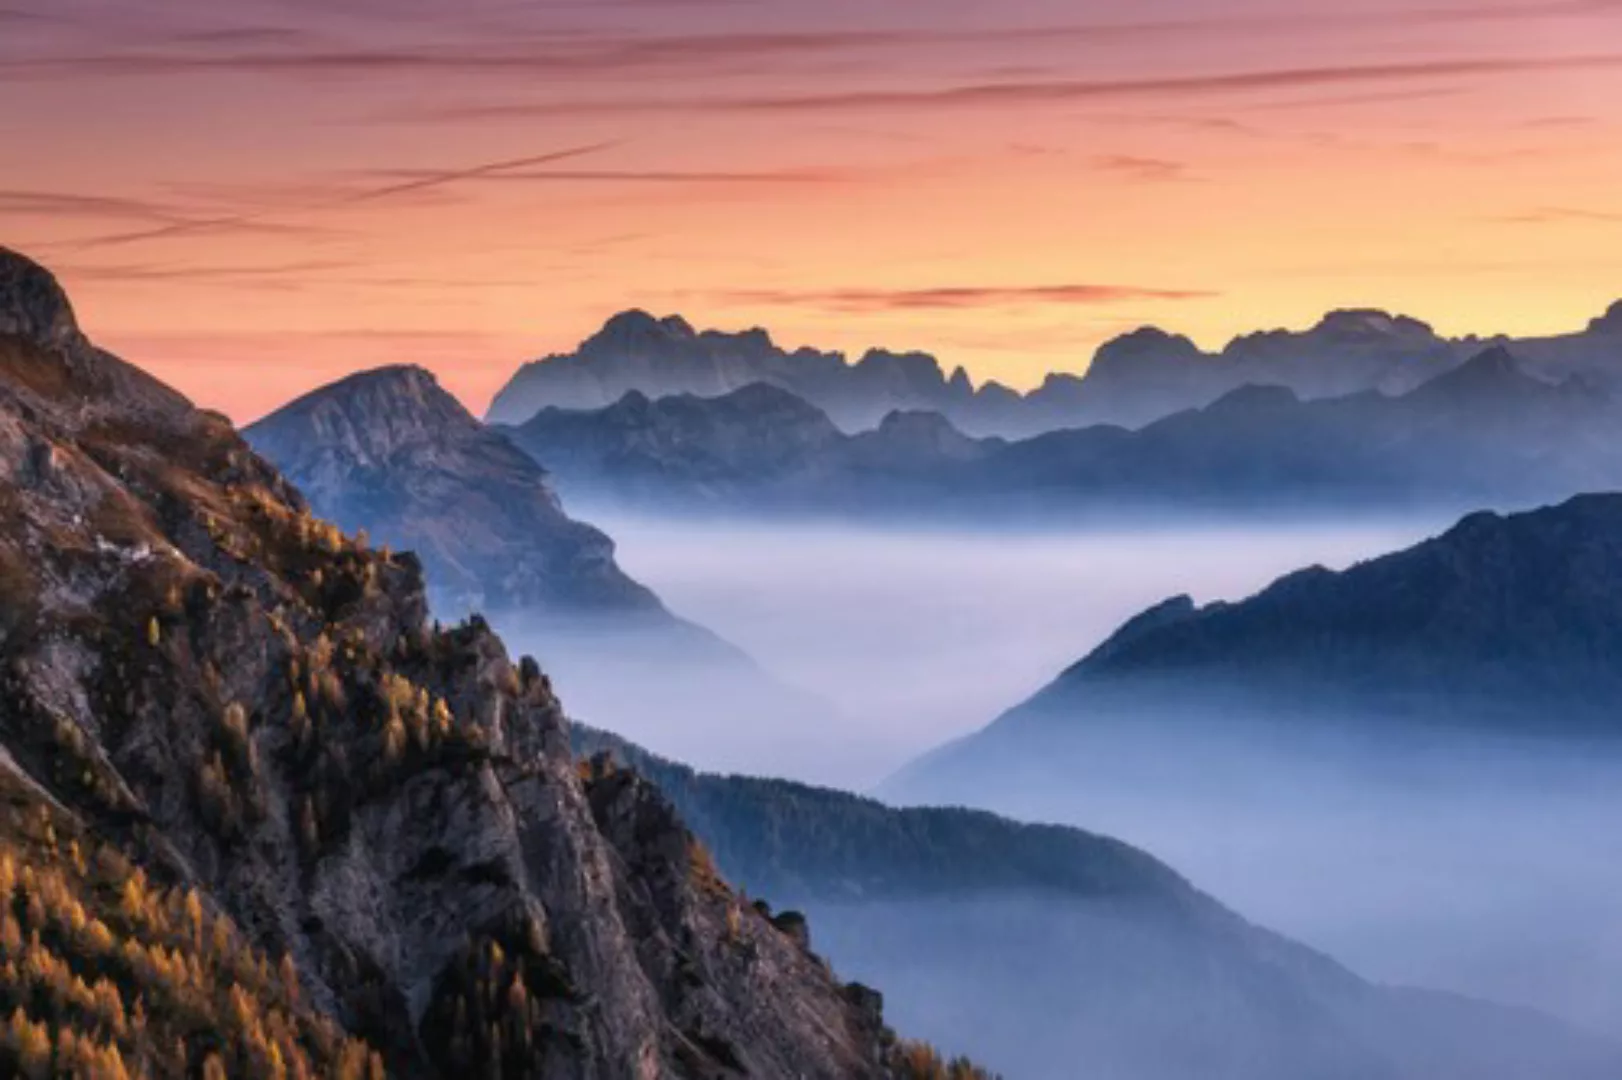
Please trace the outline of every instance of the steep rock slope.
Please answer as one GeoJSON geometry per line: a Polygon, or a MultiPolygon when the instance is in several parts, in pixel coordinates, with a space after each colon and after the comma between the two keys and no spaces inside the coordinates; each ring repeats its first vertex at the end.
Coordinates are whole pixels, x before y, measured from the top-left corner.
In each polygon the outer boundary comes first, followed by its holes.
{"type": "MultiPolygon", "coordinates": [[[[606,789],[582,781],[569,750],[567,724],[548,680],[530,660],[516,664],[480,619],[446,632],[430,630],[417,561],[371,550],[310,515],[302,497],[218,418],[87,343],[46,271],[7,251],[0,259],[0,635],[0,772],[65,825],[8,840],[34,880],[12,902],[34,949],[68,956],[71,977],[160,980],[96,964],[96,945],[69,951],[29,898],[68,839],[92,834],[113,853],[70,848],[68,891],[81,890],[93,854],[98,895],[136,871],[186,898],[146,935],[172,934],[177,916],[223,934],[223,944],[193,943],[207,965],[193,972],[186,951],[165,953],[170,972],[182,961],[199,998],[154,996],[141,1006],[186,1043],[148,1052],[110,1018],[93,1033],[160,1076],[217,1052],[229,1075],[279,1075],[264,1046],[300,1043],[316,1068],[344,1058],[341,1032],[372,1044],[391,1072],[605,1078],[727,1075],[892,1076],[901,1064],[870,994],[839,986],[822,963],[740,901],[718,878],[661,795],[633,777],[606,789]],[[285,957],[286,979],[244,978],[237,1022],[215,1027],[204,1010],[237,934],[262,957],[285,957]]],[[[37,1051],[36,1022],[88,1025],[91,1010],[29,988],[30,969],[9,934],[3,990],[21,1058],[37,1051]]],[[[84,916],[127,932],[104,901],[84,916]]]]}

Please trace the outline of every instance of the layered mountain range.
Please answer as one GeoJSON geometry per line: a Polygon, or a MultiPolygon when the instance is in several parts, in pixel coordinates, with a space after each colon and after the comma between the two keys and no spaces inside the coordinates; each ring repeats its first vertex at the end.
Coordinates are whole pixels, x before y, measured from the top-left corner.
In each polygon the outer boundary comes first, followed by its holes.
{"type": "MultiPolygon", "coordinates": [[[[362,375],[298,402],[255,432],[358,531],[331,524],[224,422],[87,342],[51,276],[19,256],[0,252],[0,908],[0,1067],[19,1074],[284,1075],[627,1077],[977,1077],[978,1070],[894,1037],[873,990],[837,981],[812,942],[848,971],[893,981],[898,1012],[946,1042],[1005,1052],[1019,1076],[1074,1075],[1076,1064],[1137,1079],[1596,1078],[1617,1074],[1622,1049],[1531,1013],[1365,982],[1318,954],[1245,923],[1149,856],[1105,837],[952,810],[894,810],[855,796],[774,781],[700,774],[571,724],[539,664],[514,660],[482,616],[447,629],[431,621],[427,571],[436,607],[492,606],[510,620],[530,610],[678,623],[617,567],[603,535],[567,518],[538,468],[409,368],[362,375]],[[732,889],[729,877],[809,911],[818,929],[732,889]],[[388,545],[423,544],[423,558],[388,545]]],[[[1540,546],[1498,538],[1431,561],[1472,571],[1473,590],[1423,594],[1445,634],[1479,602],[1496,616],[1464,650],[1482,660],[1516,643],[1510,623],[1576,619],[1549,652],[1576,647],[1606,610],[1566,608],[1612,564],[1599,510],[1569,526],[1543,523],[1540,546]],[[1536,567],[1565,553],[1572,572],[1541,579],[1536,567]]],[[[982,448],[933,415],[895,415],[870,437],[818,436],[876,462],[980,461],[982,448]]],[[[740,400],[746,421],[781,407],[820,428],[802,400],[755,386],[740,400]]],[[[1126,639],[1188,616],[1177,604],[1139,621],[1126,639]]],[[[1407,598],[1410,578],[1394,574],[1385,601],[1407,598]]],[[[1303,638],[1352,647],[1321,626],[1303,638]]],[[[1612,662],[1601,650],[1570,679],[1612,662]]]]}
{"type": "Polygon", "coordinates": [[[707,763],[717,767],[764,767],[833,712],[833,705],[773,677],[738,648],[668,610],[654,593],[620,569],[613,541],[600,530],[570,517],[553,491],[547,472],[497,430],[481,424],[420,367],[392,367],[354,374],[303,396],[244,430],[247,440],[301,489],[316,514],[395,550],[410,550],[423,564],[433,616],[450,622],[478,611],[510,642],[539,656],[569,688],[575,713],[662,746],[713,731],[712,746],[728,748],[707,763]]]}
{"type": "Polygon", "coordinates": [[[1062,430],[1015,442],[967,437],[938,413],[891,413],[872,430],[849,436],[813,405],[781,389],[759,383],[712,400],[686,395],[653,400],[635,391],[605,410],[546,409],[508,433],[515,443],[550,466],[564,490],[577,498],[642,509],[978,518],[987,514],[1054,517],[1135,511],[1158,513],[1275,509],[1297,514],[1355,508],[1471,507],[1486,504],[1545,501],[1622,484],[1622,449],[1612,435],[1622,417],[1622,398],[1583,374],[1548,383],[1508,351],[1495,346],[1396,397],[1375,391],[1305,401],[1285,387],[1247,385],[1202,408],[1186,410],[1134,430],[1108,425],[1062,430]]]}
{"type": "Polygon", "coordinates": [[[1203,352],[1189,339],[1150,326],[1102,345],[1084,375],[1050,374],[1038,388],[1024,395],[992,381],[976,387],[961,366],[948,374],[932,355],[874,349],[853,362],[841,354],[807,348],[785,351],[761,328],[734,333],[697,329],[678,316],[659,318],[634,309],[615,316],[574,351],[525,364],[496,396],[486,419],[500,424],[519,425],[544,408],[587,410],[610,406],[632,390],[654,399],[683,394],[714,398],[757,382],[779,387],[818,407],[845,431],[867,430],[893,411],[937,411],[966,433],[1019,438],[1050,430],[1101,424],[1135,427],[1182,410],[1202,407],[1245,385],[1283,386],[1305,400],[1373,391],[1398,396],[1493,346],[1510,348],[1546,380],[1557,382],[1580,373],[1602,383],[1615,383],[1622,354],[1622,302],[1579,332],[1543,338],[1446,338],[1419,320],[1372,310],[1337,310],[1306,331],[1274,330],[1239,336],[1218,353],[1203,352]]]}
{"type": "Polygon", "coordinates": [[[932,1077],[931,1054],[899,1045],[883,1026],[874,992],[838,983],[822,961],[734,893],[655,787],[627,775],[606,786],[577,770],[563,713],[548,678],[532,660],[513,661],[482,619],[443,630],[430,625],[418,559],[377,549],[312,515],[302,496],[219,418],[87,342],[51,275],[12,252],[0,252],[0,861],[0,1070],[9,1075],[678,1077],[759,1076],[932,1077]]]}

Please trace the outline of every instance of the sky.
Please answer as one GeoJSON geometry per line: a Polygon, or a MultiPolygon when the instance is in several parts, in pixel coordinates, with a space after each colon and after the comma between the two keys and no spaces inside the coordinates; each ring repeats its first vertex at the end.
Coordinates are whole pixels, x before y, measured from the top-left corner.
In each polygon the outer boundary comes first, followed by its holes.
{"type": "Polygon", "coordinates": [[[1049,370],[1082,371],[1100,342],[1147,322],[1188,334],[1209,348],[1252,328],[1310,326],[1326,309],[1371,305],[1423,317],[1445,332],[1548,333],[1580,328],[1622,292],[1622,0],[1342,0],[1331,6],[1279,0],[998,0],[462,0],[145,0],[0,0],[0,239],[55,269],[95,339],[242,422],[348,371],[397,361],[426,364],[476,412],[524,359],[570,349],[616,311],[635,306],[728,330],[764,325],[785,346],[922,348],[982,379],[1029,388],[1049,370]]]}

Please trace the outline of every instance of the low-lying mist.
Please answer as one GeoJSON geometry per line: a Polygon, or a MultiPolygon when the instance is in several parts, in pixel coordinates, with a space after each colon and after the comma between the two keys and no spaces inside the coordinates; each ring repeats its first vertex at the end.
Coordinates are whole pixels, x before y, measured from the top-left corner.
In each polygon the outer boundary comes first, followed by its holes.
{"type": "MultiPolygon", "coordinates": [[[[1313,562],[1338,567],[1400,547],[1435,531],[1442,521],[1400,520],[1333,528],[1320,524],[1258,528],[1193,525],[1128,531],[1028,532],[908,531],[818,525],[780,526],[616,516],[590,515],[617,541],[621,565],[657,591],[670,607],[740,647],[771,674],[832,704],[815,746],[746,758],[707,742],[743,737],[701,722],[685,733],[663,727],[653,745],[667,754],[700,765],[725,757],[729,766],[861,790],[873,786],[906,761],[945,741],[975,730],[1036,691],[1137,611],[1183,591],[1202,601],[1248,595],[1281,574],[1313,562]]],[[[649,704],[668,711],[671,698],[654,690],[649,704]]]]}
{"type": "Polygon", "coordinates": [[[1291,732],[1205,715],[1193,722],[1160,716],[1079,717],[1068,731],[984,751],[921,791],[901,776],[893,784],[902,801],[952,799],[1023,819],[1072,824],[1110,834],[1151,851],[1247,918],[1325,951],[1369,978],[1391,983],[1448,990],[1539,1009],[1597,1031],[1615,1034],[1622,1003],[1622,841],[1613,825],[1622,819],[1622,753],[1439,726],[1413,738],[1388,731],[1370,737],[1375,718],[1333,731],[1291,732]]]}
{"type": "MultiPolygon", "coordinates": [[[[741,647],[771,676],[828,706],[797,713],[708,682],[595,672],[583,661],[560,671],[564,702],[592,702],[585,716],[676,758],[707,768],[784,776],[858,790],[870,789],[915,756],[987,723],[1041,687],[1143,608],[1180,592],[1203,601],[1243,598],[1284,573],[1315,563],[1336,567],[1410,545],[1451,522],[1412,520],[1290,527],[1189,526],[1123,531],[991,533],[714,524],[599,515],[628,571],[657,590],[672,608],[741,647]]],[[[1622,853],[1622,797],[1578,755],[1530,767],[1519,748],[1459,741],[1446,752],[1469,766],[1465,773],[1410,768],[1398,756],[1283,752],[1263,739],[1236,752],[1151,728],[1133,734],[1131,746],[1077,748],[1079,770],[1063,752],[1041,762],[1043,776],[972,777],[923,801],[975,804],[1024,819],[1070,823],[1137,843],[1246,916],[1332,954],[1366,977],[1531,1005],[1599,1031],[1614,1031],[1622,1005],[1622,853]]],[[[925,1019],[906,980],[885,974],[908,1019],[925,1019]]],[[[859,961],[866,954],[843,938],[835,957],[859,961]]]]}

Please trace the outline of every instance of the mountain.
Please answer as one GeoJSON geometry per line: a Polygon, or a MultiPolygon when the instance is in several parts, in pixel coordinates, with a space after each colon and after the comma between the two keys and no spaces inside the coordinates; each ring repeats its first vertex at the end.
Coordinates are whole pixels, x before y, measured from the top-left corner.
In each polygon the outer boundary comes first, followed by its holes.
{"type": "Polygon", "coordinates": [[[1440,994],[1369,984],[1320,954],[1243,921],[1140,850],[1078,829],[1016,823],[984,812],[949,808],[896,809],[854,795],[775,780],[698,773],[598,731],[575,726],[571,736],[596,777],[611,777],[626,766],[655,780],[710,849],[725,874],[794,908],[768,917],[796,934],[815,926],[815,945],[841,967],[881,981],[889,989],[888,1008],[913,1031],[1000,1064],[1024,1078],[1069,1078],[1080,1061],[1098,1075],[1148,1080],[1310,1080],[1314,1078],[1579,1076],[1616,1059],[1616,1052],[1532,1014],[1440,994]]]}
{"type": "Polygon", "coordinates": [[[1084,374],[1053,373],[1026,395],[989,381],[977,389],[961,367],[950,374],[929,354],[871,350],[853,363],[837,352],[781,349],[760,328],[737,333],[698,331],[678,316],[659,318],[637,310],[616,315],[574,352],[525,364],[496,396],[486,419],[494,423],[519,426],[542,409],[591,410],[607,407],[633,391],[655,399],[682,394],[716,398],[758,381],[787,390],[820,409],[846,432],[866,431],[891,412],[936,412],[970,435],[1027,438],[1052,430],[1102,424],[1137,427],[1181,411],[1202,408],[1246,384],[1283,386],[1307,401],[1375,391],[1397,397],[1493,346],[1509,348],[1544,380],[1557,383],[1577,374],[1613,387],[1622,368],[1622,308],[1622,301],[1579,333],[1540,338],[1446,338],[1420,320],[1372,309],[1331,311],[1306,331],[1272,330],[1238,336],[1217,353],[1204,352],[1188,338],[1148,326],[1110,340],[1097,350],[1084,374]]]}
{"type": "Polygon", "coordinates": [[[579,614],[621,613],[654,616],[662,610],[655,596],[620,570],[607,535],[566,515],[540,467],[498,434],[485,428],[423,368],[391,367],[352,375],[300,398],[245,429],[244,437],[302,489],[318,513],[349,531],[366,530],[375,540],[415,552],[423,561],[438,609],[448,616],[512,608],[579,614]]]}
{"type": "Polygon", "coordinates": [[[1608,932],[1622,891],[1607,824],[1621,811],[1622,731],[1615,706],[1622,688],[1622,495],[1580,496],[1558,506],[1512,515],[1473,513],[1433,540],[1342,570],[1303,568],[1247,599],[1201,605],[1181,596],[1141,613],[1036,694],[983,729],[915,761],[881,787],[884,797],[905,803],[964,803],[1022,817],[1088,825],[1154,851],[1248,914],[1378,976],[1534,1005],[1606,1031],[1622,1000],[1622,956],[1608,932]]]}
{"type": "Polygon", "coordinates": [[[937,413],[890,413],[873,429],[854,436],[843,433],[824,412],[786,390],[757,382],[713,399],[684,394],[655,399],[634,391],[604,410],[580,411],[546,408],[518,427],[502,429],[521,449],[548,465],[573,494],[589,500],[600,497],[628,507],[696,510],[746,507],[779,510],[891,500],[914,484],[933,485],[936,469],[982,458],[997,441],[983,443],[960,433],[937,413]]]}
{"type": "Polygon", "coordinates": [[[1069,721],[1105,705],[1146,716],[1244,713],[1249,718],[1270,717],[1296,728],[1350,714],[1388,726],[1424,720],[1454,727],[1477,724],[1524,737],[1590,736],[1622,742],[1613,704],[1622,690],[1622,495],[1590,495],[1542,510],[1505,516],[1477,512],[1432,541],[1337,572],[1314,567],[1287,576],[1248,600],[1197,607],[1186,596],[1170,600],[1129,622],[1046,689],[953,753],[974,756],[976,741],[1010,737],[1024,725],[1069,721]]]}
{"type": "Polygon", "coordinates": [[[1134,430],[1108,426],[1060,430],[1018,441],[966,436],[938,413],[892,413],[873,430],[846,436],[813,406],[780,389],[757,384],[718,398],[629,396],[607,409],[583,412],[547,408],[508,434],[521,448],[550,465],[570,497],[639,510],[820,513],[983,520],[989,513],[1004,518],[1215,512],[1455,509],[1486,504],[1542,501],[1622,484],[1622,446],[1612,436],[1622,412],[1616,393],[1584,375],[1552,384],[1502,348],[1493,347],[1396,397],[1372,391],[1306,401],[1284,385],[1244,384],[1203,408],[1186,410],[1134,430]]]}
{"type": "MultiPolygon", "coordinates": [[[[673,750],[700,754],[714,767],[770,768],[790,754],[797,739],[810,738],[834,708],[819,697],[778,681],[735,646],[668,611],[655,595],[620,569],[610,537],[568,516],[552,489],[547,472],[497,430],[479,423],[422,368],[396,367],[360,373],[313,391],[247,428],[245,438],[303,491],[316,514],[396,550],[409,550],[421,559],[434,615],[449,620],[478,611],[514,646],[537,654],[571,690],[571,705],[577,714],[673,750]]],[[[786,439],[793,426],[761,399],[770,389],[750,388],[732,414],[703,434],[726,441],[734,424],[753,423],[766,438],[786,439]]],[[[628,400],[628,417],[644,418],[644,411],[628,400]]],[[[677,442],[695,438],[678,430],[677,442]]]]}
{"type": "Polygon", "coordinates": [[[654,398],[683,394],[714,398],[759,382],[778,386],[816,405],[847,430],[864,430],[898,407],[951,412],[981,402],[992,405],[1007,400],[1011,393],[993,383],[976,391],[960,369],[948,377],[933,356],[873,349],[851,364],[841,354],[807,349],[785,352],[760,328],[734,333],[698,331],[678,316],[659,318],[635,309],[615,316],[573,353],[525,364],[496,396],[485,419],[493,423],[519,425],[543,408],[594,409],[613,404],[632,391],[654,398]]]}
{"type": "Polygon", "coordinates": [[[374,549],[310,514],[304,499],[227,424],[85,340],[59,287],[41,267],[3,251],[0,263],[0,605],[0,1004],[0,1070],[9,1075],[383,1076],[700,1077],[735,1075],[881,1078],[914,1075],[912,1054],[882,1027],[876,993],[836,982],[826,965],[731,891],[656,788],[627,776],[607,786],[580,777],[551,682],[530,659],[515,663],[481,619],[447,630],[431,627],[417,559],[374,549]]]}

